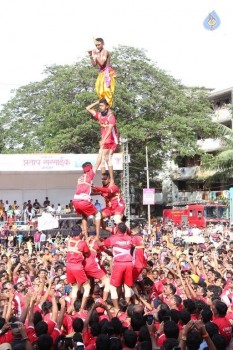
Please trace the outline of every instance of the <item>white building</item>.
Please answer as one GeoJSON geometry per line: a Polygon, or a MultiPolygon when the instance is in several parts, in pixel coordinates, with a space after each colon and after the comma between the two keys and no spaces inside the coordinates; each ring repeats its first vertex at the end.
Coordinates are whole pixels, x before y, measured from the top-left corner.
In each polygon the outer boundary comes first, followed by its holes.
{"type": "MultiPolygon", "coordinates": [[[[226,186],[222,183],[217,183],[213,185],[213,191],[203,191],[203,180],[197,180],[197,174],[200,175],[200,156],[196,156],[192,158],[189,157],[180,159],[176,165],[174,162],[168,162],[165,166],[165,171],[163,174],[162,189],[162,193],[155,194],[155,203],[167,205],[171,205],[184,204],[188,202],[198,202],[211,200],[228,197],[228,191],[226,191],[226,186]]],[[[233,128],[233,121],[231,108],[233,104],[233,87],[218,91],[214,91],[209,95],[209,99],[212,105],[213,112],[212,117],[213,122],[225,125],[226,127],[233,128]]],[[[207,139],[201,139],[197,141],[200,148],[209,153],[215,154],[224,149],[220,139],[209,138],[207,139]]],[[[203,176],[207,177],[208,173],[206,170],[203,176]]]]}

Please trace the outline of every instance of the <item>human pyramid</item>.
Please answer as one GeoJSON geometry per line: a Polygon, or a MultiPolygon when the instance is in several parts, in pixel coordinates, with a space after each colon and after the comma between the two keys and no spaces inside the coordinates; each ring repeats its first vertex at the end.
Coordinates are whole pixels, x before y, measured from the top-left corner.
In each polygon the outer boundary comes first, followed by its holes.
{"type": "Polygon", "coordinates": [[[83,170],[83,174],[78,180],[73,202],[77,215],[82,215],[82,225],[73,230],[72,236],[69,240],[67,246],[67,278],[69,283],[72,284],[72,297],[76,300],[78,291],[83,287],[83,293],[81,309],[84,309],[91,290],[90,279],[101,280],[101,285],[104,286],[103,297],[103,302],[107,299],[109,292],[116,311],[118,310],[118,293],[123,294],[128,303],[133,293],[132,287],[133,281],[137,280],[142,270],[146,265],[144,254],[144,249],[143,240],[136,227],[133,231],[129,231],[123,220],[125,205],[120,193],[119,187],[114,182],[112,156],[118,145],[119,138],[116,126],[116,119],[111,109],[115,87],[115,80],[116,74],[110,65],[110,56],[108,51],[104,49],[104,42],[102,38],[96,38],[95,43],[96,49],[88,52],[92,65],[99,67],[99,72],[95,86],[99,100],[89,105],[86,109],[94,119],[98,121],[101,127],[101,136],[99,153],[94,167],[90,162],[85,162],[82,166],[83,170]],[[110,280],[103,267],[99,264],[98,257],[103,250],[113,257],[113,262],[110,280]],[[105,228],[104,219],[111,216],[114,216],[115,226],[112,231],[112,235],[103,241],[100,241],[100,227],[105,228]],[[99,194],[103,196],[106,202],[106,206],[100,213],[91,201],[91,194],[99,194]],[[95,174],[100,165],[101,169],[102,177],[102,187],[97,187],[92,185],[95,174]],[[95,228],[94,232],[88,232],[87,223],[89,217],[94,218],[95,228]],[[106,163],[108,167],[108,172],[105,168],[106,163]],[[98,104],[98,110],[94,109],[98,104]]]}

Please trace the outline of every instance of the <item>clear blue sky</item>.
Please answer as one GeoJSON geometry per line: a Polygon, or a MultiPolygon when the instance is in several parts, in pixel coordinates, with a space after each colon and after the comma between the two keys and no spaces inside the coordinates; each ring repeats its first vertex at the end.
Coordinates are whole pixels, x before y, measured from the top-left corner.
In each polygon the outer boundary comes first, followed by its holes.
{"type": "Polygon", "coordinates": [[[121,44],[146,49],[149,57],[161,68],[187,85],[194,85],[220,89],[233,86],[233,51],[232,47],[233,37],[232,15],[233,11],[233,0],[107,0],[4,0],[0,0],[0,9],[1,52],[0,67],[0,105],[11,97],[10,90],[33,81],[41,80],[44,67],[51,64],[70,64],[75,62],[78,57],[84,57],[87,50],[93,47],[92,37],[104,37],[106,44],[106,48],[110,49],[121,44]],[[204,29],[203,22],[205,18],[212,9],[216,11],[221,20],[221,26],[215,31],[211,32],[204,29]]]}

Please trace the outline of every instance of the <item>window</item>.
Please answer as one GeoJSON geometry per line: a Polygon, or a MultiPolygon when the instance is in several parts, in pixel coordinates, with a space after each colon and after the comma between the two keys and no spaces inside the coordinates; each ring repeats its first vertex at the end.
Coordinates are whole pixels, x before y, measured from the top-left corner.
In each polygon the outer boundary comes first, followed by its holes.
{"type": "Polygon", "coordinates": [[[207,218],[217,218],[217,207],[215,206],[206,206],[204,210],[204,216],[207,218]]]}

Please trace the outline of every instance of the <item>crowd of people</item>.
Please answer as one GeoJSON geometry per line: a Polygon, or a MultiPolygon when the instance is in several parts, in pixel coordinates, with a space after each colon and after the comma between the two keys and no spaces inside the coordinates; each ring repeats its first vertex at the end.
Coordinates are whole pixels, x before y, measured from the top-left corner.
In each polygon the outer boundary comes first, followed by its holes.
{"type": "Polygon", "coordinates": [[[59,215],[62,213],[67,214],[75,212],[73,205],[72,200],[67,204],[63,208],[59,202],[56,206],[50,202],[49,198],[45,197],[44,201],[41,203],[36,199],[33,201],[29,200],[21,205],[15,199],[11,205],[8,200],[4,201],[0,199],[0,222],[12,223],[16,221],[20,221],[25,224],[29,223],[38,216],[44,211],[51,213],[53,215],[59,215]]]}
{"type": "Polygon", "coordinates": [[[129,231],[123,221],[113,228],[109,228],[109,237],[104,240],[97,237],[94,225],[88,226],[87,235],[82,229],[81,222],[77,222],[67,237],[58,236],[54,239],[43,233],[43,241],[38,244],[36,234],[30,242],[26,237],[22,242],[10,240],[1,245],[0,278],[1,293],[0,304],[0,348],[29,350],[33,347],[44,350],[55,349],[124,349],[192,349],[232,349],[233,299],[233,268],[232,264],[233,244],[230,240],[232,228],[226,228],[220,225],[203,229],[176,226],[171,222],[165,225],[155,221],[148,237],[148,225],[133,224],[129,231]],[[188,230],[191,238],[188,243],[184,241],[188,230]],[[119,248],[119,241],[125,242],[124,251],[119,248]],[[196,243],[196,236],[203,238],[204,243],[196,243]]]}

